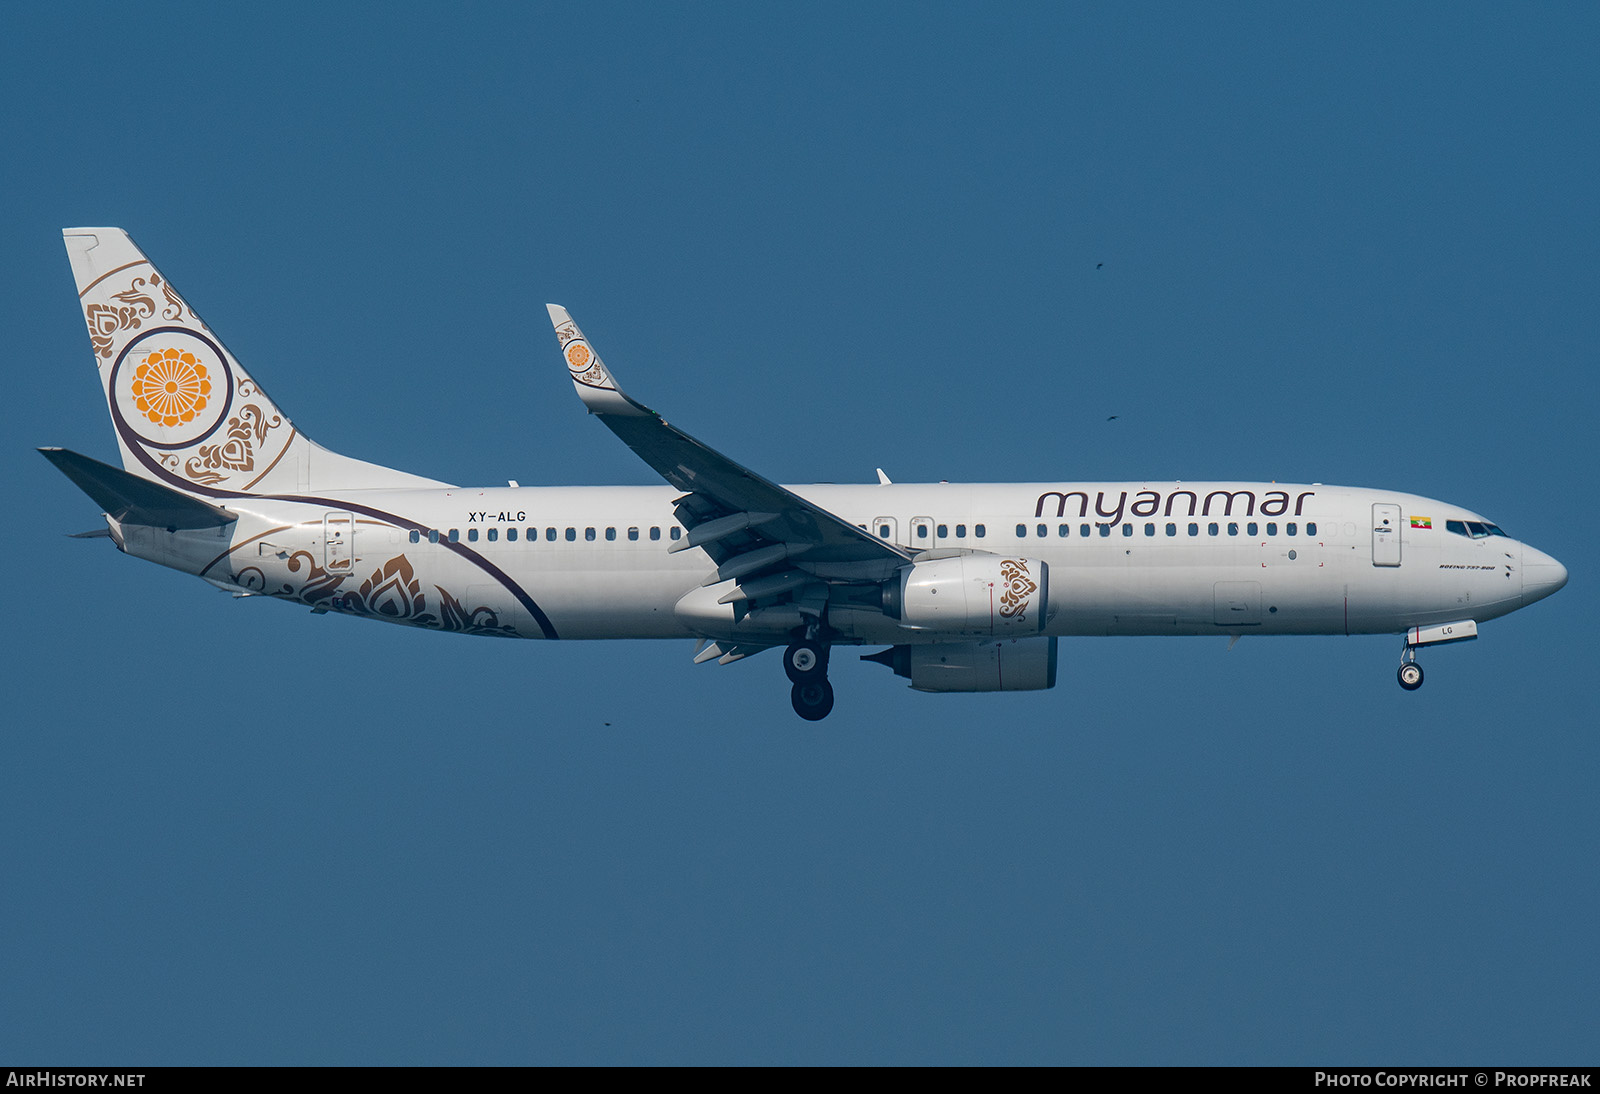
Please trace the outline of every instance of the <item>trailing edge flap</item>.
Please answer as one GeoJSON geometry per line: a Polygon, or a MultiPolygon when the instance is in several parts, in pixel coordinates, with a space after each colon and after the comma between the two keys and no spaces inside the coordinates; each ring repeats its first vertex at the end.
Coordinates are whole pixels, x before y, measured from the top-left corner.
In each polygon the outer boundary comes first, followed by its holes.
{"type": "Polygon", "coordinates": [[[804,544],[804,562],[907,562],[909,554],[746,468],[665,422],[657,413],[628,397],[563,306],[548,304],[548,311],[577,392],[586,407],[671,485],[686,492],[705,495],[731,513],[777,514],[760,528],[761,536],[798,548],[804,544]]]}
{"type": "Polygon", "coordinates": [[[235,514],[160,484],[63,448],[40,448],[40,452],[117,522],[173,529],[195,529],[227,526],[237,519],[235,514]]]}

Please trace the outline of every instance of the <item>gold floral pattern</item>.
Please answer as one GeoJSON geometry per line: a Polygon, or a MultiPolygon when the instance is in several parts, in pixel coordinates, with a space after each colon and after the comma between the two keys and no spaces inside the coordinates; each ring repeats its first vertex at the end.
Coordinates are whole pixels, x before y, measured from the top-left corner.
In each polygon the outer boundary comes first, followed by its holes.
{"type": "Polygon", "coordinates": [[[132,389],[135,407],[152,422],[169,428],[193,421],[197,413],[206,407],[212,388],[207,369],[193,353],[175,348],[153,351],[136,369],[132,389]]]}
{"type": "Polygon", "coordinates": [[[299,588],[287,581],[270,590],[266,574],[258,567],[248,566],[233,574],[231,581],[242,588],[308,604],[312,607],[398,622],[436,630],[486,636],[518,637],[515,625],[501,623],[497,611],[486,605],[469,608],[440,585],[433,586],[439,598],[439,614],[428,611],[428,598],[411,562],[404,554],[393,557],[374,570],[356,589],[341,588],[351,575],[331,572],[319,564],[313,553],[303,550],[294,552],[287,560],[287,570],[296,576],[304,569],[305,577],[299,588]]]}
{"type": "Polygon", "coordinates": [[[263,442],[268,430],[281,424],[281,417],[277,415],[267,416],[256,404],[246,404],[228,422],[227,439],[221,444],[200,446],[197,456],[189,458],[185,466],[185,474],[192,480],[209,486],[228,477],[217,469],[248,472],[255,468],[255,446],[263,442]]]}
{"type": "Polygon", "coordinates": [[[1001,574],[1004,585],[1002,592],[1000,613],[1002,617],[1020,622],[1025,619],[1025,611],[1032,596],[1039,589],[1037,584],[1032,578],[1025,559],[1004,559],[1001,565],[1001,574]]]}
{"type": "Polygon", "coordinates": [[[151,273],[149,277],[134,277],[128,289],[111,295],[112,304],[90,303],[84,309],[92,343],[98,356],[110,359],[113,354],[117,337],[122,331],[139,329],[145,320],[153,319],[158,304],[146,290],[159,287],[166,303],[160,313],[167,322],[182,322],[185,318],[185,305],[159,274],[151,273]]]}

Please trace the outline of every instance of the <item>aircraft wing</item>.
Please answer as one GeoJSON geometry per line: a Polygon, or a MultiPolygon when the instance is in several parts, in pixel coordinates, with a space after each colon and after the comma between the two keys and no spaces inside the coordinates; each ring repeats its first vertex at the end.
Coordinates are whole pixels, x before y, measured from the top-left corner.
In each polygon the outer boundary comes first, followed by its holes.
{"type": "Polygon", "coordinates": [[[724,601],[784,596],[814,580],[881,581],[910,560],[910,553],[753,472],[664,421],[659,415],[626,395],[564,307],[546,305],[575,387],[585,406],[670,484],[686,492],[676,503],[679,518],[689,533],[668,550],[702,547],[719,565],[706,584],[735,578],[741,584],[724,601]]]}

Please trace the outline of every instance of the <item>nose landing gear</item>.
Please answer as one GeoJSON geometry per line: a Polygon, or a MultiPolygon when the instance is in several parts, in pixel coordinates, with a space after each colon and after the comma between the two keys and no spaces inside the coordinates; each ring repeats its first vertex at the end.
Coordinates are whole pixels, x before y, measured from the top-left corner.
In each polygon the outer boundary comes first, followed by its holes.
{"type": "Polygon", "coordinates": [[[1403,648],[1402,661],[1397,673],[1398,682],[1403,689],[1413,691],[1421,687],[1424,679],[1424,674],[1422,669],[1415,659],[1415,647],[1408,643],[1403,648]]]}

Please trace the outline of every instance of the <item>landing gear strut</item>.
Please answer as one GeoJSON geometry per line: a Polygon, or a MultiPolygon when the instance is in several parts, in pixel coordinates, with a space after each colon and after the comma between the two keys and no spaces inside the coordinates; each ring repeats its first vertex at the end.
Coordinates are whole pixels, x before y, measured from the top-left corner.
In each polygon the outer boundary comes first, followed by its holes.
{"type": "Polygon", "coordinates": [[[792,683],[791,700],[795,712],[806,720],[817,721],[827,716],[833,707],[834,697],[832,686],[827,679],[828,647],[810,637],[795,642],[787,648],[784,658],[785,671],[792,683]]]}
{"type": "Polygon", "coordinates": [[[1403,650],[1402,661],[1397,673],[1398,681],[1402,688],[1409,691],[1414,691],[1421,687],[1424,679],[1424,674],[1422,669],[1415,659],[1415,648],[1408,643],[1403,650]]]}

